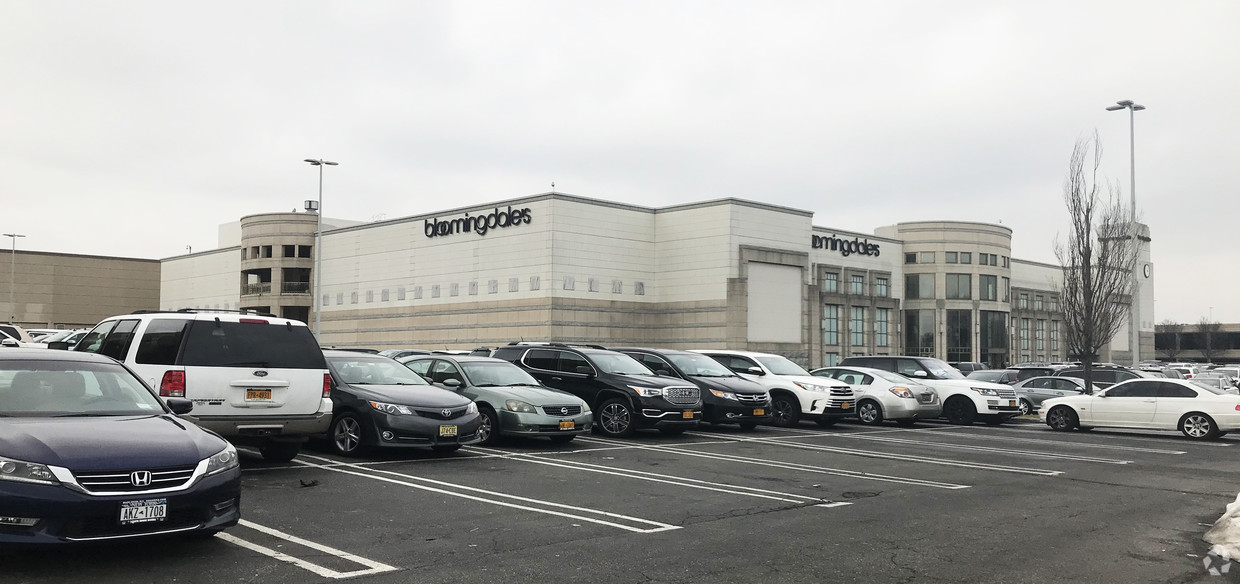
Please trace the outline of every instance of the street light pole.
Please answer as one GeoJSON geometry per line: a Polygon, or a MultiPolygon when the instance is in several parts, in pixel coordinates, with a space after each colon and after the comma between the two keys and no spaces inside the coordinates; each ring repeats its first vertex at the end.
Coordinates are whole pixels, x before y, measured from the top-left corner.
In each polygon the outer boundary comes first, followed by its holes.
{"type": "MultiPolygon", "coordinates": [[[[1130,113],[1130,178],[1131,214],[1130,223],[1132,231],[1132,241],[1138,253],[1140,248],[1139,231],[1137,224],[1135,184],[1135,111],[1145,110],[1145,106],[1136,104],[1131,100],[1122,100],[1113,105],[1106,108],[1107,111],[1117,111],[1127,109],[1130,113]]],[[[1132,285],[1131,326],[1130,336],[1131,340],[1133,367],[1139,366],[1140,338],[1140,316],[1139,293],[1140,284],[1137,268],[1135,264],[1131,273],[1132,285]]]]}
{"type": "Polygon", "coordinates": [[[321,313],[323,305],[321,298],[322,234],[322,219],[323,215],[322,204],[323,166],[336,166],[339,163],[320,159],[305,159],[304,161],[319,168],[318,210],[315,247],[314,251],[315,263],[315,283],[312,296],[312,303],[315,313],[315,323],[314,334],[321,344],[321,313]]]}
{"type": "Polygon", "coordinates": [[[11,233],[7,233],[2,236],[10,237],[12,242],[11,255],[10,278],[10,290],[9,299],[11,315],[10,314],[9,324],[15,324],[15,298],[14,294],[15,286],[15,260],[16,240],[26,236],[22,234],[11,233]]]}

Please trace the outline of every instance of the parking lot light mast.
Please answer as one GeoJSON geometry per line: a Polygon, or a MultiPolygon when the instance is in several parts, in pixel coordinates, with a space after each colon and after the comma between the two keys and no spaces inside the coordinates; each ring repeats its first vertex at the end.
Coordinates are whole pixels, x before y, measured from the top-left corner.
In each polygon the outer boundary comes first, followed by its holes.
{"type": "Polygon", "coordinates": [[[15,262],[16,240],[26,236],[22,234],[10,233],[6,233],[2,235],[11,238],[12,245],[11,249],[10,282],[10,292],[9,297],[11,313],[9,323],[14,324],[16,315],[14,295],[15,285],[15,262]]]}
{"type": "Polygon", "coordinates": [[[339,163],[320,159],[305,159],[304,161],[319,168],[318,210],[315,247],[314,251],[315,263],[315,283],[312,298],[312,305],[315,311],[314,334],[321,344],[321,313],[323,305],[321,297],[322,237],[322,219],[323,215],[322,204],[323,166],[335,166],[339,163]]]}
{"type": "MultiPolygon", "coordinates": [[[[1137,225],[1135,183],[1135,111],[1145,110],[1145,106],[1136,104],[1131,100],[1121,100],[1114,105],[1106,107],[1106,111],[1117,111],[1127,109],[1130,113],[1130,174],[1131,218],[1132,240],[1134,245],[1139,252],[1139,231],[1137,225]]],[[[1140,327],[1139,287],[1138,271],[1135,266],[1131,273],[1132,283],[1132,294],[1130,326],[1131,324],[1130,338],[1133,367],[1139,366],[1140,361],[1139,351],[1140,327]]]]}

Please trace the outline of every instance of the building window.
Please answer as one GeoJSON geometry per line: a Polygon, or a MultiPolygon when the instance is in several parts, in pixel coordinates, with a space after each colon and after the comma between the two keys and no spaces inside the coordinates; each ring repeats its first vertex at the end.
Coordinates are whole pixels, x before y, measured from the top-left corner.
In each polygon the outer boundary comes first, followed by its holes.
{"type": "Polygon", "coordinates": [[[296,245],[282,245],[282,257],[287,258],[291,258],[295,257],[296,251],[296,245]]]}
{"type": "Polygon", "coordinates": [[[954,264],[958,263],[958,252],[945,252],[945,263],[950,264],[954,264]]]}
{"type": "Polygon", "coordinates": [[[402,286],[397,288],[396,295],[398,301],[406,301],[406,288],[402,286]]]}
{"type": "Polygon", "coordinates": [[[374,291],[369,289],[366,293],[365,297],[366,299],[366,303],[373,303],[374,301],[374,291]]]}
{"type": "Polygon", "coordinates": [[[861,347],[865,345],[864,336],[864,307],[851,307],[850,332],[850,344],[854,347],[861,347]]]}
{"type": "Polygon", "coordinates": [[[423,298],[423,286],[415,286],[414,288],[413,297],[415,300],[419,300],[423,298]]]}
{"type": "Polygon", "coordinates": [[[925,264],[931,264],[935,263],[935,252],[930,252],[924,251],[919,253],[918,263],[925,264]]]}
{"type": "Polygon", "coordinates": [[[946,298],[951,299],[971,299],[971,274],[946,274],[946,298]]]}
{"type": "Polygon", "coordinates": [[[298,258],[312,258],[312,246],[302,245],[298,247],[298,258]]]}
{"type": "Polygon", "coordinates": [[[979,265],[989,265],[988,256],[987,254],[979,254],[979,265]]]}
{"type": "Polygon", "coordinates": [[[563,283],[563,290],[575,290],[575,278],[572,276],[565,276],[563,283]]]}
{"type": "Polygon", "coordinates": [[[917,263],[917,253],[905,253],[905,259],[904,264],[913,264],[917,263]]]}
{"type": "Polygon", "coordinates": [[[989,262],[991,266],[998,266],[998,256],[995,254],[989,254],[989,262]]]}
{"type": "Polygon", "coordinates": [[[979,275],[979,299],[985,301],[996,301],[998,297],[997,282],[997,276],[989,275],[979,275]]]}
{"type": "Polygon", "coordinates": [[[934,274],[905,274],[906,282],[905,287],[906,299],[934,299],[934,274]]]}
{"type": "Polygon", "coordinates": [[[431,298],[441,298],[441,285],[437,284],[431,285],[431,298]]]}
{"type": "Polygon", "coordinates": [[[540,290],[540,276],[530,276],[530,282],[529,289],[532,291],[536,291],[540,290]]]}
{"type": "Polygon", "coordinates": [[[824,308],[822,321],[823,335],[823,345],[839,345],[839,312],[841,307],[837,305],[825,305],[824,308]]]}
{"type": "Polygon", "coordinates": [[[449,293],[450,297],[455,297],[459,296],[459,283],[451,283],[449,286],[449,293]]]}
{"type": "Polygon", "coordinates": [[[905,310],[905,325],[904,329],[906,353],[913,356],[934,356],[934,332],[935,310],[905,310]]]}
{"type": "Polygon", "coordinates": [[[473,296],[478,294],[478,281],[470,281],[467,285],[467,294],[473,296]]]}
{"type": "Polygon", "coordinates": [[[889,279],[885,277],[878,277],[875,281],[875,295],[881,297],[887,297],[889,294],[889,279]]]}
{"type": "Polygon", "coordinates": [[[972,256],[971,252],[960,252],[960,264],[972,264],[972,256]]]}
{"type": "Polygon", "coordinates": [[[1049,299],[1049,310],[1052,312],[1059,312],[1059,304],[1057,296],[1051,296],[1049,299]]]}
{"type": "Polygon", "coordinates": [[[840,358],[839,353],[835,352],[824,353],[824,367],[830,367],[835,366],[839,364],[840,358]]]}
{"type": "Polygon", "coordinates": [[[644,295],[645,293],[644,282],[634,282],[634,295],[644,295]]]}
{"type": "Polygon", "coordinates": [[[1021,350],[1026,351],[1030,350],[1030,337],[1031,319],[1021,319],[1020,332],[1019,331],[1020,346],[1021,350]]]}
{"type": "Polygon", "coordinates": [[[839,293],[838,283],[839,273],[828,272],[823,275],[823,292],[830,293],[839,293]]]}
{"type": "Polygon", "coordinates": [[[1058,321],[1051,321],[1050,325],[1050,347],[1051,351],[1058,351],[1059,347],[1059,325],[1058,321]]]}
{"type": "Polygon", "coordinates": [[[1029,297],[1027,293],[1019,294],[1018,308],[1026,311],[1029,307],[1029,297]]]}
{"type": "Polygon", "coordinates": [[[337,293],[335,305],[342,305],[344,296],[343,293],[337,293]]]}
{"type": "Polygon", "coordinates": [[[330,295],[328,294],[323,294],[322,297],[321,306],[325,306],[329,304],[330,302],[330,295]]]}
{"type": "Polygon", "coordinates": [[[1040,319],[1036,321],[1035,338],[1035,350],[1040,351],[1044,351],[1045,326],[1047,321],[1040,319]]]}
{"type": "Polygon", "coordinates": [[[946,315],[946,354],[949,361],[957,362],[961,361],[965,362],[972,361],[972,327],[970,310],[947,310],[946,315]]]}
{"type": "Polygon", "coordinates": [[[247,249],[245,248],[241,248],[241,259],[245,261],[247,254],[247,249]]]}
{"type": "Polygon", "coordinates": [[[1009,268],[1010,266],[1010,260],[1008,256],[1002,256],[1002,267],[1005,268],[1009,268]]]}
{"type": "Polygon", "coordinates": [[[389,291],[387,288],[381,290],[380,299],[383,302],[387,302],[390,300],[389,291]]]}
{"type": "Polygon", "coordinates": [[[354,291],[350,293],[350,304],[357,304],[358,302],[359,296],[358,292],[354,291]]]}
{"type": "Polygon", "coordinates": [[[261,258],[273,258],[273,246],[269,245],[261,246],[261,258]]]}
{"type": "Polygon", "coordinates": [[[488,294],[497,294],[499,289],[498,280],[493,279],[488,281],[488,294]]]}
{"type": "Polygon", "coordinates": [[[519,292],[519,278],[509,278],[508,287],[508,292],[519,292]]]}
{"type": "Polygon", "coordinates": [[[1002,301],[1006,303],[1006,302],[1010,302],[1010,278],[1006,277],[1001,277],[1002,291],[1002,301]]]}
{"type": "Polygon", "coordinates": [[[623,284],[621,280],[613,280],[612,285],[612,294],[623,294],[623,284]]]}
{"type": "Polygon", "coordinates": [[[588,278],[588,292],[598,292],[599,288],[599,282],[597,278],[588,278]]]}
{"type": "Polygon", "coordinates": [[[1043,296],[1037,294],[1034,298],[1034,310],[1038,311],[1042,311],[1044,307],[1043,296]]]}
{"type": "Polygon", "coordinates": [[[878,347],[887,347],[889,344],[888,330],[889,322],[889,309],[883,308],[875,308],[875,345],[878,347]]]}
{"type": "Polygon", "coordinates": [[[850,281],[850,288],[849,293],[856,295],[864,295],[864,276],[860,275],[852,275],[850,281]]]}

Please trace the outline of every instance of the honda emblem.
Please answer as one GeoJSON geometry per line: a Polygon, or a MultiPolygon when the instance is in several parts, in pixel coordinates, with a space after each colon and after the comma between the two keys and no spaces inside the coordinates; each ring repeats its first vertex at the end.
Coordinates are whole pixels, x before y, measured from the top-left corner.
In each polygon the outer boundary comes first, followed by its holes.
{"type": "Polygon", "coordinates": [[[138,487],[145,487],[150,485],[152,480],[152,472],[143,470],[141,471],[135,471],[130,474],[130,480],[133,486],[138,487]]]}

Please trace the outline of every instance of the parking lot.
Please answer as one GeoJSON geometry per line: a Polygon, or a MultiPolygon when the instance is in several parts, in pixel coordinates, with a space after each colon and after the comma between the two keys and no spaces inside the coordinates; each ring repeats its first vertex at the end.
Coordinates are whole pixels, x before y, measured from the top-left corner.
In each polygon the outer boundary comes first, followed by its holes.
{"type": "Polygon", "coordinates": [[[1037,423],[1016,423],[997,428],[922,424],[915,428],[803,425],[796,429],[709,427],[674,437],[646,431],[624,441],[588,435],[563,446],[540,441],[509,441],[496,448],[467,447],[449,456],[410,451],[346,460],[311,447],[289,464],[271,465],[254,456],[244,458],[243,524],[205,541],[130,542],[75,550],[4,550],[5,582],[324,582],[347,578],[365,582],[667,582],[974,581],[1001,582],[1106,581],[1143,582],[1226,581],[1209,575],[1203,565],[1208,547],[1199,537],[1240,491],[1240,469],[1232,436],[1213,442],[1191,442],[1178,434],[1111,431],[1056,433],[1037,423]]]}

